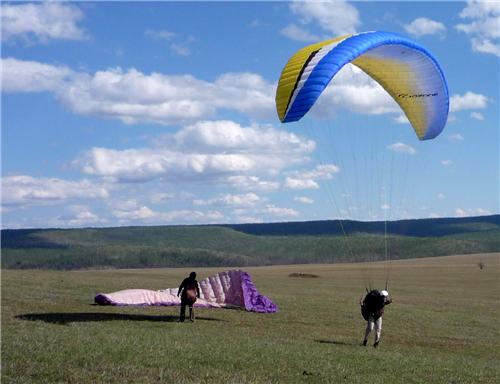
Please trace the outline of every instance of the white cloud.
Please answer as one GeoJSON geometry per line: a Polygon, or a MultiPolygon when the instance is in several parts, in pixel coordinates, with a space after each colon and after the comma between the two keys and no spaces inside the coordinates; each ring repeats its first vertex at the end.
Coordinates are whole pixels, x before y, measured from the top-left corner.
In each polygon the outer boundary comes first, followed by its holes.
{"type": "Polygon", "coordinates": [[[500,5],[496,2],[496,7],[491,5],[495,4],[491,1],[488,7],[482,7],[488,3],[486,2],[469,2],[468,8],[473,7],[477,7],[482,8],[481,14],[474,15],[470,15],[463,12],[459,15],[463,19],[469,19],[473,21],[469,24],[460,24],[455,27],[460,31],[469,34],[477,35],[482,37],[495,39],[500,37],[499,25],[500,21],[500,5]]]}
{"type": "MultiPolygon", "coordinates": [[[[227,73],[220,76],[213,82],[203,81],[189,75],[170,76],[157,73],[145,74],[134,69],[125,71],[120,68],[110,69],[92,74],[76,72],[64,67],[13,59],[4,59],[2,78],[5,92],[24,92],[47,91],[53,92],[60,101],[76,114],[114,119],[118,119],[127,124],[150,122],[162,124],[188,124],[197,120],[210,118],[225,110],[234,111],[256,118],[267,118],[275,115],[274,102],[275,84],[266,82],[260,75],[249,73],[227,73]]],[[[342,108],[361,114],[401,114],[401,109],[383,88],[360,69],[348,63],[335,77],[309,113],[322,117],[330,116],[342,108]]],[[[464,102],[482,102],[478,98],[486,100],[485,96],[469,92],[463,96],[455,95],[452,99],[452,110],[464,108],[464,102]]]]}
{"type": "Polygon", "coordinates": [[[357,113],[370,115],[391,114],[401,114],[401,108],[383,88],[369,76],[360,69],[350,64],[346,64],[337,74],[312,108],[310,113],[321,116],[328,116],[336,112],[336,108],[344,108],[357,113]]]}
{"type": "Polygon", "coordinates": [[[180,56],[187,56],[191,55],[191,49],[187,46],[186,42],[182,43],[175,43],[170,46],[171,50],[180,56]]]}
{"type": "Polygon", "coordinates": [[[155,39],[159,39],[163,40],[170,41],[175,38],[177,34],[173,32],[165,30],[151,30],[149,29],[145,31],[145,35],[151,38],[155,39]]]}
{"type": "Polygon", "coordinates": [[[170,31],[164,30],[146,30],[145,35],[151,38],[155,39],[159,39],[168,42],[168,46],[170,50],[180,56],[188,56],[191,54],[191,50],[189,46],[194,40],[193,38],[182,39],[175,33],[170,31]]]}
{"type": "Polygon", "coordinates": [[[57,224],[58,226],[71,227],[79,227],[91,225],[102,224],[106,222],[106,220],[102,219],[96,214],[91,211],[88,207],[79,205],[74,205],[67,208],[69,212],[62,215],[56,218],[57,224]]]}
{"type": "Polygon", "coordinates": [[[319,185],[316,180],[332,179],[334,174],[339,173],[340,169],[337,165],[331,164],[323,164],[317,166],[312,170],[299,172],[299,171],[294,172],[287,176],[285,182],[285,187],[291,189],[318,189],[319,185]]]}
{"type": "Polygon", "coordinates": [[[483,121],[484,119],[484,115],[482,113],[476,112],[472,112],[470,115],[471,118],[479,121],[483,121]]]}
{"type": "Polygon", "coordinates": [[[77,24],[82,20],[84,16],[81,10],[76,6],[55,1],[49,1],[45,2],[24,4],[2,4],[1,8],[2,40],[6,41],[18,38],[31,42],[32,41],[46,42],[51,39],[81,40],[86,38],[86,34],[77,24]]]}
{"type": "Polygon", "coordinates": [[[493,214],[489,210],[482,208],[466,209],[460,208],[456,208],[455,211],[455,216],[458,217],[482,216],[486,215],[490,215],[493,214]]]}
{"type": "Polygon", "coordinates": [[[290,4],[290,8],[294,14],[298,16],[302,24],[310,24],[317,25],[330,34],[337,36],[348,34],[356,32],[356,28],[360,23],[358,11],[354,6],[344,1],[335,0],[337,1],[324,1],[320,2],[312,1],[295,1],[290,4]]]}
{"type": "Polygon", "coordinates": [[[500,56],[500,4],[496,1],[482,1],[475,0],[467,2],[467,6],[460,12],[459,17],[468,22],[456,25],[455,28],[459,31],[463,32],[471,37],[471,43],[473,51],[477,52],[488,53],[500,56]]]}
{"type": "Polygon", "coordinates": [[[340,173],[340,167],[334,164],[321,164],[316,166],[313,170],[301,172],[295,172],[295,176],[302,179],[313,179],[318,180],[325,179],[329,179],[333,178],[333,174],[340,173]]]}
{"type": "Polygon", "coordinates": [[[409,145],[399,142],[387,146],[387,148],[395,152],[405,154],[411,155],[415,155],[416,154],[416,150],[412,147],[409,145]]]}
{"type": "Polygon", "coordinates": [[[307,42],[320,41],[321,37],[311,33],[305,29],[298,26],[292,23],[286,27],[281,30],[281,34],[293,40],[307,42]]]}
{"type": "Polygon", "coordinates": [[[238,176],[231,176],[226,179],[226,182],[235,188],[242,190],[273,191],[279,189],[280,183],[276,181],[264,180],[257,176],[236,175],[238,176]]]}
{"type": "Polygon", "coordinates": [[[213,121],[203,122],[184,128],[175,134],[162,137],[154,148],[145,148],[118,150],[103,148],[93,148],[72,163],[87,174],[113,178],[119,181],[141,182],[160,178],[180,180],[217,180],[226,179],[230,183],[248,184],[253,183],[264,189],[276,189],[276,183],[262,181],[259,177],[263,175],[275,175],[282,169],[293,164],[306,161],[314,148],[314,142],[302,138],[292,133],[277,130],[271,127],[254,125],[245,128],[231,121],[213,121]]]}
{"type": "Polygon", "coordinates": [[[296,201],[305,204],[313,204],[314,202],[314,200],[308,197],[300,196],[296,196],[298,197],[294,197],[294,201],[296,201]]]}
{"type": "Polygon", "coordinates": [[[112,211],[113,216],[121,220],[142,220],[154,218],[157,214],[152,210],[146,206],[140,206],[135,209],[129,210],[119,209],[112,211]]]}
{"type": "Polygon", "coordinates": [[[448,137],[451,141],[455,141],[455,142],[459,141],[463,141],[464,139],[463,135],[458,133],[454,134],[452,134],[448,135],[448,137]]]}
{"type": "Polygon", "coordinates": [[[454,163],[453,162],[452,160],[443,160],[439,163],[444,166],[450,166],[454,163]]]}
{"type": "Polygon", "coordinates": [[[191,150],[203,151],[213,153],[233,151],[240,153],[274,153],[281,154],[284,152],[288,154],[292,152],[299,154],[311,153],[315,147],[315,143],[311,140],[307,140],[287,131],[282,130],[278,130],[270,126],[260,126],[255,124],[248,127],[244,127],[232,121],[226,121],[202,121],[192,125],[187,126],[173,135],[164,135],[161,139],[156,142],[160,145],[167,145],[184,151],[191,150]]]}
{"type": "Polygon", "coordinates": [[[437,196],[438,199],[443,200],[447,197],[442,193],[438,193],[437,196]]]}
{"type": "Polygon", "coordinates": [[[291,177],[287,177],[285,181],[285,187],[291,189],[318,189],[319,185],[316,181],[312,180],[307,180],[299,179],[291,177]]]}
{"type": "Polygon", "coordinates": [[[421,17],[412,21],[411,23],[404,26],[405,30],[410,34],[415,36],[432,35],[443,35],[446,29],[443,23],[423,17],[421,17]]]}
{"type": "Polygon", "coordinates": [[[385,203],[386,204],[382,204],[380,208],[383,210],[387,210],[391,209],[391,206],[389,204],[385,203]]]}
{"type": "Polygon", "coordinates": [[[181,223],[214,223],[219,222],[225,217],[222,213],[218,211],[183,210],[163,211],[157,211],[133,199],[129,200],[115,201],[109,204],[112,216],[118,219],[120,224],[137,223],[148,224],[181,223]]]}
{"type": "Polygon", "coordinates": [[[246,214],[243,213],[239,214],[235,211],[236,212],[232,212],[235,214],[234,218],[234,222],[239,223],[262,223],[263,221],[263,219],[262,218],[246,214]]]}
{"type": "Polygon", "coordinates": [[[450,97],[450,112],[457,112],[463,110],[478,109],[482,109],[486,108],[488,102],[488,98],[483,95],[468,91],[463,95],[454,95],[450,97]]]}
{"type": "Polygon", "coordinates": [[[76,78],[71,87],[66,88],[68,92],[61,93],[60,97],[74,112],[85,115],[93,115],[119,119],[126,123],[153,122],[163,124],[177,124],[214,116],[219,110],[226,109],[257,116],[270,115],[274,104],[274,86],[265,82],[259,75],[248,73],[234,73],[222,75],[212,83],[196,79],[190,75],[176,76],[169,76],[156,73],[146,75],[134,69],[125,72],[119,69],[101,71],[92,76],[87,76],[76,78]]]}
{"type": "MultiPolygon", "coordinates": [[[[153,149],[149,148],[118,150],[103,148],[92,148],[72,164],[80,167],[84,173],[105,177],[112,177],[119,181],[132,182],[142,182],[161,177],[180,179],[191,179],[205,175],[214,176],[221,174],[241,173],[253,171],[259,168],[257,157],[253,155],[231,154],[210,154],[194,153],[186,154],[166,149],[153,149]]],[[[278,166],[284,166],[281,158],[277,160],[282,162],[278,166]]]]}
{"type": "Polygon", "coordinates": [[[299,212],[293,209],[289,208],[282,207],[278,207],[274,205],[266,205],[264,212],[272,216],[272,217],[281,218],[288,218],[295,217],[299,216],[299,212]]]}
{"type": "Polygon", "coordinates": [[[7,176],[2,178],[2,205],[7,206],[14,206],[21,207],[25,206],[44,205],[62,204],[74,199],[106,199],[110,196],[107,188],[85,179],[78,181],[70,181],[54,178],[37,178],[25,175],[18,175],[14,176],[7,176]]]}
{"type": "Polygon", "coordinates": [[[2,61],[4,90],[14,92],[52,91],[61,102],[77,114],[116,119],[128,124],[147,122],[163,124],[179,124],[212,117],[222,110],[236,111],[257,118],[275,116],[274,103],[275,84],[266,82],[260,75],[249,73],[224,73],[212,82],[197,79],[189,75],[166,75],[158,73],[145,74],[135,69],[124,70],[117,68],[100,71],[90,74],[72,71],[64,67],[50,65],[36,62],[7,59],[2,61]]]}
{"type": "Polygon", "coordinates": [[[260,197],[254,193],[249,193],[245,194],[228,194],[214,198],[206,200],[198,199],[193,201],[193,205],[202,206],[207,205],[230,206],[252,206],[261,201],[260,197]]]}
{"type": "Polygon", "coordinates": [[[500,56],[500,43],[496,43],[488,39],[480,38],[473,38],[472,37],[471,42],[472,47],[475,52],[488,53],[493,54],[497,56],[500,56]]]}
{"type": "Polygon", "coordinates": [[[405,114],[401,114],[394,118],[394,120],[395,122],[401,124],[410,124],[410,123],[408,119],[405,114]]]}
{"type": "Polygon", "coordinates": [[[74,72],[68,68],[63,66],[54,66],[32,61],[23,61],[11,58],[1,60],[2,68],[2,92],[41,92],[45,91],[57,93],[64,86],[66,81],[74,75],[74,72]]]}

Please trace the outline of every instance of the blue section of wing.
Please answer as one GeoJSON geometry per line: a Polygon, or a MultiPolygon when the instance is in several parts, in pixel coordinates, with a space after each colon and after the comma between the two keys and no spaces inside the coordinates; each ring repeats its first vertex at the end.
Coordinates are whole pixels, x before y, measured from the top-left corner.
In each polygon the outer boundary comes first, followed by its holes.
{"type": "Polygon", "coordinates": [[[447,84],[442,70],[434,57],[424,47],[409,39],[393,33],[377,31],[378,32],[369,32],[352,36],[341,42],[326,55],[319,62],[310,74],[303,87],[301,88],[283,121],[288,122],[297,121],[303,117],[314,104],[327,85],[340,69],[346,64],[354,60],[361,55],[370,50],[382,45],[399,44],[421,52],[433,62],[444,84],[446,105],[446,113],[441,114],[427,130],[423,139],[430,139],[436,137],[442,130],[446,122],[449,108],[449,100],[447,84]]]}

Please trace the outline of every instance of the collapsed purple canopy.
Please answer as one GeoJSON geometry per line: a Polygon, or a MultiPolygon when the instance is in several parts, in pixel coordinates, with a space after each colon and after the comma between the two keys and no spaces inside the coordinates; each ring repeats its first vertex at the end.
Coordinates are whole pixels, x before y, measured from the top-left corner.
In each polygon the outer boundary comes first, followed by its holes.
{"type": "MultiPolygon", "coordinates": [[[[214,276],[204,279],[199,282],[200,288],[200,297],[194,306],[203,307],[226,308],[240,308],[250,311],[264,313],[272,313],[277,312],[278,308],[269,298],[259,293],[249,273],[239,270],[232,270],[221,272],[214,276]]],[[[164,290],[156,291],[141,289],[131,289],[105,294],[101,293],[95,296],[95,302],[100,305],[140,305],[169,306],[180,305],[180,298],[177,297],[178,288],[170,288],[164,290]]]]}

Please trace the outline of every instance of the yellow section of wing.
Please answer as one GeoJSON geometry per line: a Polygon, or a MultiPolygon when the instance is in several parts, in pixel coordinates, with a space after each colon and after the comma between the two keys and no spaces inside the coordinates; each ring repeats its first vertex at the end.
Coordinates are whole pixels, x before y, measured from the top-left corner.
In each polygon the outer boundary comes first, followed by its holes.
{"type": "Polygon", "coordinates": [[[423,139],[425,135],[427,127],[427,120],[425,103],[426,103],[425,97],[418,97],[417,76],[414,70],[411,66],[404,62],[391,59],[382,59],[378,57],[372,57],[369,55],[362,55],[351,62],[360,68],[381,85],[401,107],[414,129],[419,139],[423,139]]]}
{"type": "Polygon", "coordinates": [[[339,42],[351,36],[349,35],[340,37],[313,44],[303,48],[296,52],[289,60],[282,72],[279,81],[276,96],[276,102],[277,112],[280,119],[282,122],[284,119],[288,103],[291,97],[291,95],[297,84],[302,70],[311,54],[325,46],[335,42],[339,42]]]}

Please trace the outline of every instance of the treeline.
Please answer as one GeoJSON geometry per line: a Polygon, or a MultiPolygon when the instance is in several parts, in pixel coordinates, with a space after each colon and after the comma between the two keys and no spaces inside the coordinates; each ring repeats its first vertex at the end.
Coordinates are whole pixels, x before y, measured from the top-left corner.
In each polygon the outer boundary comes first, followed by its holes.
{"type": "Polygon", "coordinates": [[[331,220],[299,222],[244,224],[225,225],[225,226],[245,233],[257,235],[336,235],[365,233],[366,234],[383,234],[418,237],[438,237],[500,229],[500,215],[457,218],[447,218],[400,220],[386,222],[382,221],[363,222],[348,220],[331,220]]]}
{"type": "MultiPolygon", "coordinates": [[[[2,230],[2,268],[32,268],[55,269],[173,267],[197,266],[202,267],[223,267],[310,263],[353,262],[385,260],[387,243],[388,259],[428,257],[456,254],[500,252],[500,231],[499,216],[491,216],[467,221],[456,219],[439,219],[431,224],[441,228],[438,237],[420,236],[390,235],[366,230],[365,223],[359,223],[358,228],[366,231],[351,232],[346,235],[322,234],[318,231],[307,235],[292,233],[300,227],[302,231],[307,229],[307,223],[254,224],[235,226],[166,226],[70,229],[2,230]],[[267,228],[267,234],[248,234],[260,226],[267,228]],[[277,235],[277,228],[287,228],[292,231],[277,235]]],[[[418,228],[422,223],[405,223],[406,228],[418,228]]],[[[312,228],[320,223],[323,227],[325,222],[312,222],[312,228]]],[[[330,227],[337,226],[338,222],[329,222],[330,227]]]]}

